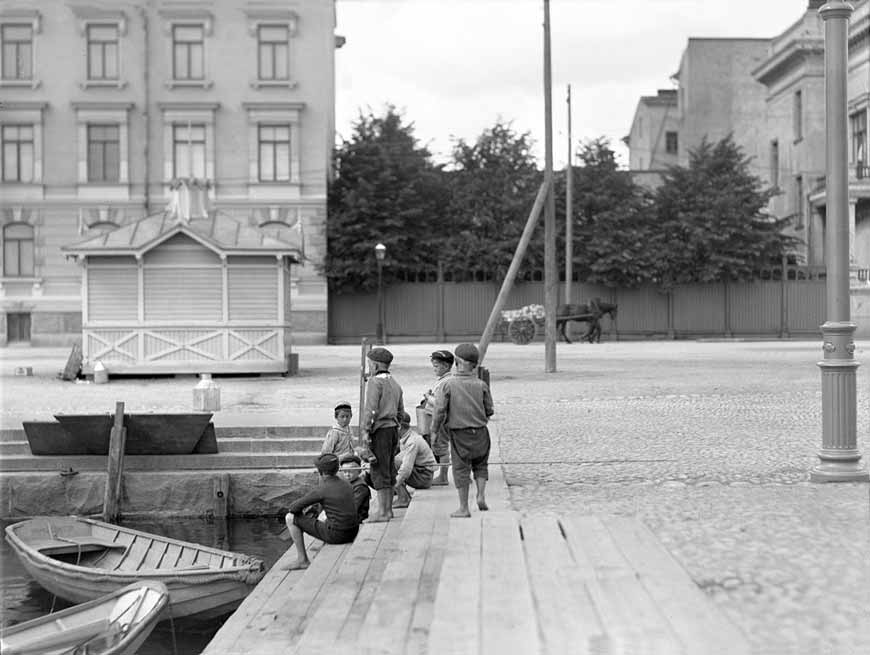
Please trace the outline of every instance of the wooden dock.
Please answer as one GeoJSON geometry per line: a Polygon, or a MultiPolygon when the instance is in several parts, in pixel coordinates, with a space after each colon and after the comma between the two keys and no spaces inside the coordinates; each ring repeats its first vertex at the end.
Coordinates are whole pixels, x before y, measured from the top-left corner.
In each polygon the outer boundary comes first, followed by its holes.
{"type": "Polygon", "coordinates": [[[741,655],[751,653],[745,636],[721,614],[644,524],[634,518],[567,514],[563,516],[522,517],[511,509],[500,467],[492,466],[488,494],[490,512],[473,511],[472,519],[451,519],[448,514],[456,508],[456,492],[452,486],[416,492],[410,507],[389,523],[364,524],[354,544],[322,547],[305,572],[280,572],[277,567],[296,558],[292,546],[208,645],[202,655],[345,654],[412,655],[489,654],[702,655],[741,655]]]}

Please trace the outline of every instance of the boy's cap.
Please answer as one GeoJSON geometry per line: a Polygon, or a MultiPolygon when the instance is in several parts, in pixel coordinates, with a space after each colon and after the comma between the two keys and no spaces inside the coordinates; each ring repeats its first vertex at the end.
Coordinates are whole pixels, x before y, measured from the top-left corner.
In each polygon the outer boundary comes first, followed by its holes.
{"type": "Polygon", "coordinates": [[[340,464],[353,463],[359,466],[362,462],[360,457],[354,454],[344,454],[340,459],[340,464]]]}
{"type": "Polygon", "coordinates": [[[334,407],[334,411],[336,411],[340,409],[346,409],[351,410],[352,408],[350,403],[346,401],[339,401],[334,407]]]}
{"type": "Polygon", "coordinates": [[[454,351],[456,357],[472,363],[477,364],[479,360],[479,352],[477,346],[471,343],[462,343],[457,346],[454,351]]]}
{"type": "Polygon", "coordinates": [[[319,456],[315,461],[315,465],[319,473],[326,475],[333,475],[339,471],[339,461],[337,455],[329,453],[319,456]]]}
{"type": "Polygon", "coordinates": [[[431,354],[430,358],[431,360],[440,361],[448,364],[452,366],[454,362],[454,355],[447,350],[437,350],[431,354]]]}
{"type": "Polygon", "coordinates": [[[384,363],[389,365],[393,359],[392,353],[387,349],[380,347],[372,348],[367,357],[373,361],[384,363]]]}
{"type": "Polygon", "coordinates": [[[400,424],[403,425],[410,425],[410,420],[411,422],[410,416],[408,413],[403,411],[399,416],[400,424]]]}

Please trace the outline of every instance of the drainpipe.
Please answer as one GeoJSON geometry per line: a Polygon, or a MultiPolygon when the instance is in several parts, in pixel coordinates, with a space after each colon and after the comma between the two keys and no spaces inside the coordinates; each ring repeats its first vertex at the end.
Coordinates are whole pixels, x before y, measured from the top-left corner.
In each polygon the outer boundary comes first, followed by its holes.
{"type": "Polygon", "coordinates": [[[150,139],[151,135],[150,122],[150,85],[149,81],[150,73],[150,56],[149,27],[147,11],[145,7],[140,6],[139,11],[143,24],[143,42],[144,46],[143,61],[143,81],[144,85],[143,112],[145,131],[143,147],[144,169],[144,206],[145,214],[149,214],[150,200],[150,139]]]}

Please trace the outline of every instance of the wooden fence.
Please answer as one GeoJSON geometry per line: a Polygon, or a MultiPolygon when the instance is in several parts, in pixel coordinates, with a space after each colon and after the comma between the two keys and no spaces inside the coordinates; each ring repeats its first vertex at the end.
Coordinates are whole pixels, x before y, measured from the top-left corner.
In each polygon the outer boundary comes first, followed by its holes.
{"type": "MultiPolygon", "coordinates": [[[[574,302],[584,302],[595,296],[618,304],[617,320],[603,319],[603,340],[614,339],[729,337],[770,337],[817,336],[824,320],[826,295],[824,267],[789,267],[784,274],[780,269],[763,272],[756,281],[682,285],[668,292],[651,286],[634,289],[616,289],[576,282],[572,287],[574,302]]],[[[434,281],[414,281],[395,283],[384,289],[386,321],[385,329],[389,342],[474,340],[480,336],[500,287],[499,280],[477,281],[481,276],[467,276],[461,281],[450,280],[450,276],[439,275],[434,281]]],[[[377,294],[336,295],[329,294],[329,339],[331,343],[357,343],[362,336],[374,337],[377,323],[377,294]]],[[[544,290],[542,281],[523,281],[514,286],[505,308],[514,309],[529,304],[543,304],[544,290]]],[[[502,329],[495,338],[507,338],[502,329]]],[[[565,294],[560,286],[560,302],[565,294]]],[[[585,327],[575,323],[577,331],[585,327]]]]}

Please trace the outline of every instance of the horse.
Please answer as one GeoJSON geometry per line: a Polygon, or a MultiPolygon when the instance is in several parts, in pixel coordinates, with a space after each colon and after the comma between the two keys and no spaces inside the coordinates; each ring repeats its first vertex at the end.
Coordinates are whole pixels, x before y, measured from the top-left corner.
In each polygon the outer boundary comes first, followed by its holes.
{"type": "Polygon", "coordinates": [[[601,331],[600,318],[607,313],[613,321],[617,316],[617,304],[602,301],[598,298],[594,298],[587,304],[562,304],[557,307],[556,327],[566,344],[571,342],[566,333],[566,326],[569,321],[585,322],[589,324],[586,333],[580,338],[591,343],[600,342],[601,331]]]}

